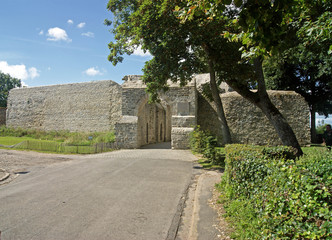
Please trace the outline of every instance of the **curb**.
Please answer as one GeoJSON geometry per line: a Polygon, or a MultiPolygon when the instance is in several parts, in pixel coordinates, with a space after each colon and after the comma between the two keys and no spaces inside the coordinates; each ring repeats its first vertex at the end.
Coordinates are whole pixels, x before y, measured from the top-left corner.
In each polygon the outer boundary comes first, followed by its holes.
{"type": "Polygon", "coordinates": [[[203,239],[216,239],[219,235],[219,230],[213,226],[216,224],[215,219],[211,217],[211,213],[215,211],[208,203],[206,194],[209,193],[210,195],[210,188],[214,189],[214,184],[218,182],[220,178],[221,174],[216,172],[212,170],[208,171],[202,170],[199,174],[195,174],[193,178],[189,187],[186,192],[187,194],[182,212],[180,221],[177,232],[174,239],[188,239],[192,240],[203,239]],[[211,212],[206,210],[211,209],[211,212]],[[210,219],[209,222],[205,220],[210,219]],[[216,181],[212,180],[215,179],[216,181]]]}
{"type": "Polygon", "coordinates": [[[170,229],[169,230],[167,235],[166,240],[172,240],[176,239],[177,233],[179,229],[179,224],[180,226],[181,219],[187,198],[190,186],[191,186],[192,182],[191,182],[186,186],[185,190],[182,195],[177,207],[177,211],[174,217],[173,218],[170,229]]]}

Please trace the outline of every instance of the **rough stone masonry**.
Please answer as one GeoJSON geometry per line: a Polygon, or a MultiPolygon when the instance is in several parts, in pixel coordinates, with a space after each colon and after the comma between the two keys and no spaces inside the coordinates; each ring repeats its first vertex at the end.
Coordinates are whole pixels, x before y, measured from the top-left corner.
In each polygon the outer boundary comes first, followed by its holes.
{"type": "MultiPolygon", "coordinates": [[[[94,131],[115,131],[117,145],[121,148],[134,148],[153,143],[170,141],[173,149],[186,149],[189,145],[189,135],[197,124],[216,135],[221,136],[214,104],[208,101],[203,95],[200,86],[209,80],[207,73],[196,76],[194,80],[184,87],[171,83],[169,91],[160,94],[160,103],[148,104],[148,97],[145,91],[145,86],[142,82],[141,76],[135,75],[125,76],[122,86],[110,80],[29,88],[12,89],[9,93],[6,126],[46,130],[63,130],[89,132],[94,131]]],[[[261,111],[239,95],[231,90],[227,85],[222,85],[223,92],[221,96],[233,141],[240,143],[280,145],[280,141],[274,129],[261,111]]],[[[269,94],[272,100],[285,117],[292,127],[301,145],[310,144],[309,111],[308,105],[302,97],[294,92],[288,91],[270,91],[269,94]]]]}

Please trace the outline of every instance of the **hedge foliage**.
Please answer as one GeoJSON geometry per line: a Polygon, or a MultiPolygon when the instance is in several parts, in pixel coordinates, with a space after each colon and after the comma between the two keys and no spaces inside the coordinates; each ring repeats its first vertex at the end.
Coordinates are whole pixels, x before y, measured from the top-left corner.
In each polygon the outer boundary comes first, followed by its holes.
{"type": "Polygon", "coordinates": [[[295,159],[293,149],[289,147],[276,147],[270,148],[257,146],[239,145],[227,145],[225,149],[226,153],[226,161],[225,172],[220,186],[228,217],[234,222],[236,230],[234,237],[242,239],[332,239],[332,216],[331,211],[332,195],[332,152],[322,148],[312,149],[299,159],[295,159]]]}

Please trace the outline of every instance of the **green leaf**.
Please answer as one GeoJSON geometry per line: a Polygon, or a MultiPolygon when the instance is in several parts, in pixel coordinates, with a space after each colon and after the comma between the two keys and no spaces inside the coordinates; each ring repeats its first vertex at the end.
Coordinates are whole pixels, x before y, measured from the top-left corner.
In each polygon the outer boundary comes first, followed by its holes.
{"type": "Polygon", "coordinates": [[[232,2],[232,0],[223,0],[222,3],[226,5],[230,5],[232,2]]]}
{"type": "Polygon", "coordinates": [[[234,3],[236,7],[241,7],[242,3],[242,0],[234,0],[234,3]]]}

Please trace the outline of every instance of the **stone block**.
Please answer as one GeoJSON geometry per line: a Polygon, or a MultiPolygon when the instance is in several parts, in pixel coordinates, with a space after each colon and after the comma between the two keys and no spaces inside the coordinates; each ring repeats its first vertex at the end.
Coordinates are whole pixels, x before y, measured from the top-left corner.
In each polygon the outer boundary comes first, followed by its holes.
{"type": "Polygon", "coordinates": [[[191,128],[196,126],[196,117],[194,116],[172,116],[172,127],[187,127],[191,128]]]}
{"type": "Polygon", "coordinates": [[[179,102],[175,105],[177,105],[177,115],[180,116],[185,116],[189,115],[189,102],[179,102]]]}
{"type": "Polygon", "coordinates": [[[195,129],[193,128],[179,128],[173,127],[172,130],[172,139],[171,143],[172,149],[188,149],[190,148],[189,141],[189,137],[190,133],[195,129]]]}

